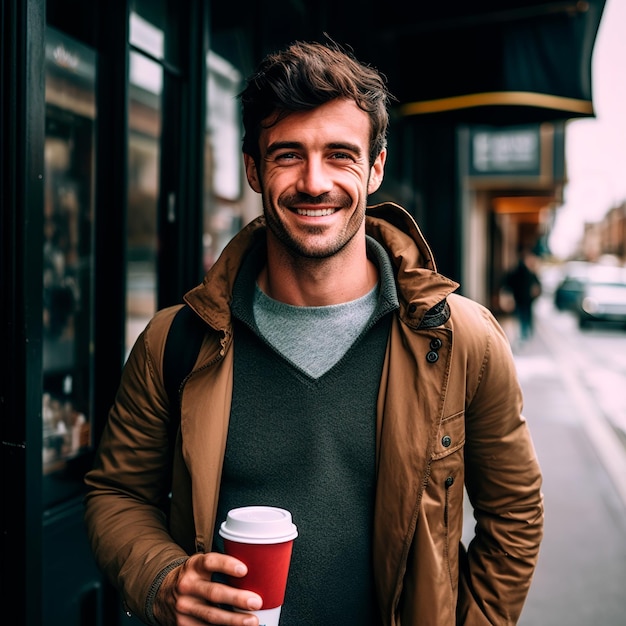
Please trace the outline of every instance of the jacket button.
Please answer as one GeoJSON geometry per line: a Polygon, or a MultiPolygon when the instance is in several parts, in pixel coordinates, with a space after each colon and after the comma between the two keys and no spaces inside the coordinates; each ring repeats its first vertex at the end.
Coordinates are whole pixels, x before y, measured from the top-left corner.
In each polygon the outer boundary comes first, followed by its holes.
{"type": "Polygon", "coordinates": [[[435,351],[441,348],[442,344],[442,341],[438,338],[432,338],[430,342],[430,348],[435,351]]]}
{"type": "Polygon", "coordinates": [[[445,483],[445,487],[448,488],[452,486],[454,482],[454,478],[451,476],[450,476],[446,478],[445,483]]]}
{"type": "Polygon", "coordinates": [[[411,313],[411,314],[415,313],[417,309],[417,305],[415,303],[411,303],[408,308],[409,313],[411,313]]]}
{"type": "Polygon", "coordinates": [[[437,352],[435,351],[429,351],[426,356],[426,360],[430,363],[434,363],[438,360],[439,356],[437,352]]]}
{"type": "Polygon", "coordinates": [[[448,447],[451,445],[452,441],[451,437],[447,435],[445,435],[444,437],[443,435],[441,442],[443,446],[447,448],[448,447]]]}

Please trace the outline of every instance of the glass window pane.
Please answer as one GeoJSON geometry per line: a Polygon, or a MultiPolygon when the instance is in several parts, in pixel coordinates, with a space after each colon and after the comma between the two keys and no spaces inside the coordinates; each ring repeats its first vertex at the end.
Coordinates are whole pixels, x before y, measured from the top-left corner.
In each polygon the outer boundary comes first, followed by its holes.
{"type": "Polygon", "coordinates": [[[132,52],[130,56],[129,148],[128,161],[128,194],[127,247],[126,348],[128,353],[139,334],[156,311],[157,293],[158,202],[160,185],[159,173],[160,157],[160,144],[162,127],[161,96],[163,81],[163,72],[161,66],[140,54],[132,52]]]}
{"type": "Polygon", "coordinates": [[[45,504],[61,500],[82,487],[82,460],[92,446],[91,435],[92,414],[93,272],[95,133],[96,109],[95,105],[96,59],[94,51],[52,29],[47,29],[45,79],[46,107],[44,227],[43,312],[43,388],[42,409],[43,431],[43,472],[51,479],[45,483],[45,504]]]}
{"type": "Polygon", "coordinates": [[[226,244],[244,223],[244,213],[242,201],[242,181],[241,128],[239,102],[237,95],[241,88],[242,80],[240,72],[228,61],[211,50],[207,58],[207,123],[205,143],[205,162],[206,166],[203,244],[204,268],[208,269],[220,254],[226,244]]]}
{"type": "Polygon", "coordinates": [[[145,19],[136,13],[130,13],[130,42],[134,45],[158,59],[163,59],[164,55],[164,38],[163,31],[157,28],[145,19]]]}
{"type": "Polygon", "coordinates": [[[181,16],[186,17],[185,11],[181,9],[179,0],[131,0],[130,25],[130,44],[159,60],[163,60],[175,67],[180,66],[181,58],[181,45],[186,45],[185,37],[181,37],[181,16]]]}

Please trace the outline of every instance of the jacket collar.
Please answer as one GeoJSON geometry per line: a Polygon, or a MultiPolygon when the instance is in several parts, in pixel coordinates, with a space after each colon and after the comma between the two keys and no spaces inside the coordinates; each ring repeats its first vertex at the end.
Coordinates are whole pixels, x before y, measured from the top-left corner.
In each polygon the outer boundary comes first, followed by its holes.
{"type": "Polygon", "coordinates": [[[444,323],[450,315],[445,298],[459,287],[458,283],[438,273],[432,252],[413,217],[406,210],[394,203],[384,203],[367,208],[366,232],[379,241],[387,251],[395,268],[400,304],[400,316],[403,322],[413,328],[433,327],[444,323]]]}
{"type": "MultiPolygon", "coordinates": [[[[405,209],[393,203],[385,203],[367,208],[366,221],[366,232],[380,243],[388,253],[395,271],[400,309],[399,313],[402,320],[412,328],[438,326],[448,318],[445,298],[459,287],[457,283],[439,274],[431,251],[414,219],[405,209]]],[[[206,274],[202,283],[185,294],[184,300],[213,328],[226,334],[230,334],[231,322],[230,304],[235,280],[244,256],[261,241],[265,239],[266,225],[264,216],[259,216],[242,229],[228,244],[216,262],[206,274]]]]}

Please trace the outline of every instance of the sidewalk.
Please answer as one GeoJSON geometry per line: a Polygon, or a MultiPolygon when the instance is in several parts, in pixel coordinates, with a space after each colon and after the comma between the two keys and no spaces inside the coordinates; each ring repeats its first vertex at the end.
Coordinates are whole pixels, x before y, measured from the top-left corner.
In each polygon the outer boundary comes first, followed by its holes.
{"type": "MultiPolygon", "coordinates": [[[[512,344],[520,379],[529,378],[530,381],[540,373],[545,373],[554,377],[555,371],[560,384],[564,387],[563,403],[566,397],[573,406],[576,415],[614,485],[617,496],[621,499],[626,512],[626,431],[617,428],[606,419],[608,414],[614,422],[615,414],[609,412],[619,410],[606,401],[607,397],[593,397],[588,388],[588,380],[592,371],[586,361],[582,361],[579,352],[571,349],[564,337],[555,330],[550,308],[540,306],[535,309],[535,333],[532,341],[522,344],[518,341],[516,324],[513,319],[506,319],[501,322],[512,344]]],[[[531,382],[529,389],[533,389],[531,382]]]]}
{"type": "MultiPolygon", "coordinates": [[[[625,626],[626,620],[626,486],[611,472],[626,462],[626,452],[614,433],[594,410],[592,401],[572,377],[571,367],[560,358],[558,345],[554,345],[554,336],[538,318],[536,334],[528,343],[518,346],[513,342],[516,363],[525,398],[524,414],[528,421],[544,475],[545,517],[545,535],[534,580],[519,626],[625,626]]],[[[513,322],[505,318],[501,325],[514,338],[513,322]]]]}

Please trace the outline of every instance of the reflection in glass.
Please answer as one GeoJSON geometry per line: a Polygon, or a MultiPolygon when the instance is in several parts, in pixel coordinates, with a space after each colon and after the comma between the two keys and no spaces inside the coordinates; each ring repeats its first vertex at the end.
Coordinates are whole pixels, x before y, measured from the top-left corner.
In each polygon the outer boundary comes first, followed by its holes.
{"type": "MultiPolygon", "coordinates": [[[[94,153],[96,58],[92,50],[52,29],[46,29],[46,69],[45,80],[46,108],[43,276],[43,381],[42,411],[43,441],[43,473],[49,475],[62,472],[77,480],[69,488],[64,480],[65,489],[75,489],[82,477],[81,471],[72,474],[72,469],[91,447],[92,306],[93,300],[94,153]]],[[[44,496],[49,502],[64,496],[50,487],[44,496]]]]}
{"type": "Polygon", "coordinates": [[[241,86],[241,74],[230,62],[209,50],[207,61],[208,84],[207,89],[207,124],[205,146],[205,194],[203,243],[204,269],[208,269],[212,265],[227,243],[243,225],[243,216],[241,204],[242,186],[242,169],[240,116],[237,95],[241,86]]]}
{"type": "MultiPolygon", "coordinates": [[[[130,15],[129,23],[130,33],[130,43],[140,49],[150,54],[157,59],[164,59],[164,34],[162,30],[156,27],[137,13],[133,11],[130,15]]],[[[159,13],[152,13],[153,16],[159,13]]]]}
{"type": "Polygon", "coordinates": [[[187,50],[188,41],[181,41],[181,17],[185,20],[187,16],[184,10],[180,9],[178,0],[130,0],[129,42],[132,46],[157,60],[166,62],[174,67],[179,67],[182,61],[181,54],[183,50],[187,50]]]}
{"type": "Polygon", "coordinates": [[[157,279],[158,215],[160,144],[162,126],[161,99],[163,75],[161,66],[138,53],[132,52],[130,56],[129,148],[127,246],[126,343],[127,354],[148,321],[156,311],[157,297],[157,279]]]}

